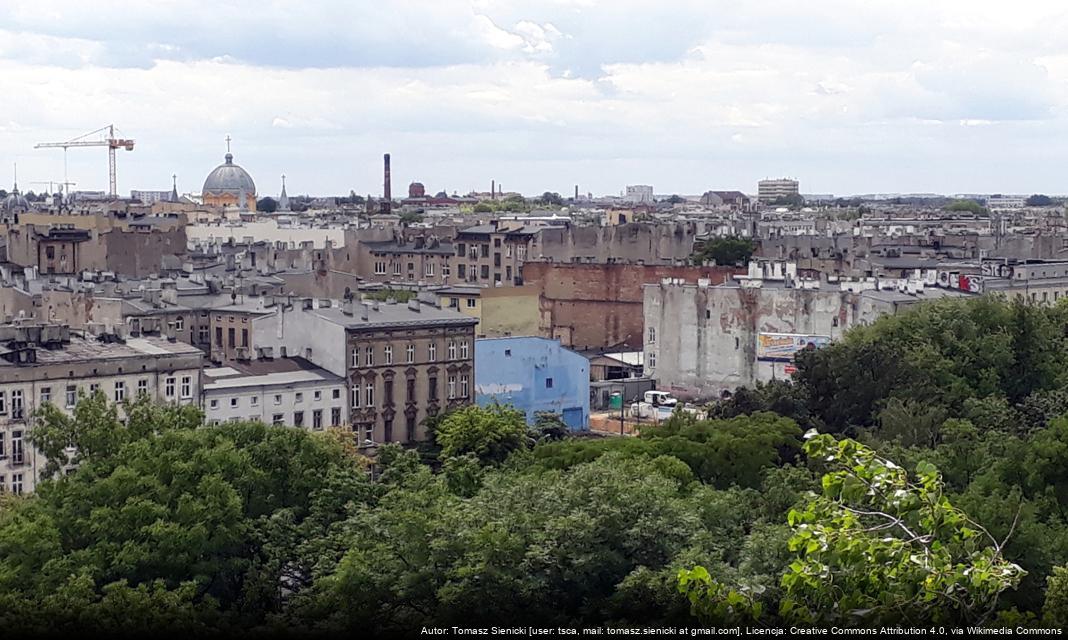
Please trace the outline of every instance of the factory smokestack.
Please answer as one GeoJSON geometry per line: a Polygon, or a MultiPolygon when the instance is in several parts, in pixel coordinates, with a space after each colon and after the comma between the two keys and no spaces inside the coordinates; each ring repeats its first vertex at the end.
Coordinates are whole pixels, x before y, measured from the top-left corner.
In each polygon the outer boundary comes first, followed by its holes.
{"type": "Polygon", "coordinates": [[[496,199],[496,185],[495,180],[491,180],[491,199],[496,199]]]}
{"type": "Polygon", "coordinates": [[[574,194],[574,200],[578,202],[579,196],[579,187],[576,183],[575,187],[574,194]]]}
{"type": "Polygon", "coordinates": [[[383,201],[381,209],[381,212],[387,214],[391,213],[391,207],[392,203],[391,198],[391,181],[390,158],[390,154],[386,153],[384,156],[384,182],[383,201]]]}

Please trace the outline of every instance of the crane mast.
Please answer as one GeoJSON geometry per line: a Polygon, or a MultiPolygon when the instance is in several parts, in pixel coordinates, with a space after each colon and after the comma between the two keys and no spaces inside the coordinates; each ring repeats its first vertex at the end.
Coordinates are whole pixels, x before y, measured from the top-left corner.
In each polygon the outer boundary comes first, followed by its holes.
{"type": "Polygon", "coordinates": [[[36,144],[34,148],[62,148],[64,152],[64,183],[67,184],[66,165],[66,153],[69,148],[107,146],[108,150],[109,194],[112,198],[117,196],[117,183],[116,150],[121,148],[129,151],[133,150],[135,143],[134,139],[116,138],[114,124],[106,126],[64,142],[49,142],[36,144]],[[103,139],[95,140],[86,140],[86,138],[97,135],[104,135],[103,139]]]}

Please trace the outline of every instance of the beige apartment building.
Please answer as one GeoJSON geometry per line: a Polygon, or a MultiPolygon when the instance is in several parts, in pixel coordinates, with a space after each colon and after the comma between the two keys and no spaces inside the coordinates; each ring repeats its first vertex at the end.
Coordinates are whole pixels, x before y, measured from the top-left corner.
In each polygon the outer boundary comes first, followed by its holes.
{"type": "Polygon", "coordinates": [[[162,338],[125,338],[112,334],[97,336],[72,332],[68,327],[49,324],[0,325],[0,485],[0,490],[19,494],[33,491],[47,462],[29,443],[36,410],[47,401],[69,413],[84,395],[100,390],[111,401],[120,402],[144,395],[156,401],[199,405],[203,353],[191,345],[162,338]]]}

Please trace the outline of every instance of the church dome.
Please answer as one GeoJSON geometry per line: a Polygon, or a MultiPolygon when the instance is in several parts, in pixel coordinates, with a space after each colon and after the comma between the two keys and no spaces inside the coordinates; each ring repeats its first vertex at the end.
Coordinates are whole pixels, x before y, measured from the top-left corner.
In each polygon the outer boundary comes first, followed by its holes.
{"type": "Polygon", "coordinates": [[[202,191],[203,196],[228,194],[237,195],[243,192],[249,197],[253,197],[256,193],[255,185],[250,175],[241,167],[233,163],[233,156],[230,152],[225,157],[225,162],[214,169],[206,178],[202,191]]]}
{"type": "Polygon", "coordinates": [[[16,187],[10,194],[6,196],[0,205],[0,209],[5,213],[25,212],[30,208],[28,200],[18,192],[16,187]]]}

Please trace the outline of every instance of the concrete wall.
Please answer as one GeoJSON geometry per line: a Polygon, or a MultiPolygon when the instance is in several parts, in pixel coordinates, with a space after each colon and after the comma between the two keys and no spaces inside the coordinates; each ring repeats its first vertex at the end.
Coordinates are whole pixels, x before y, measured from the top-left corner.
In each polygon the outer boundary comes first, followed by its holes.
{"type": "Polygon", "coordinates": [[[682,279],[696,284],[698,279],[707,279],[717,285],[745,271],[731,267],[706,267],[628,264],[558,264],[539,262],[524,265],[524,274],[528,287],[537,291],[539,299],[539,335],[558,338],[563,345],[577,349],[610,348],[642,349],[644,327],[642,285],[659,282],[664,278],[682,279]]]}
{"type": "Polygon", "coordinates": [[[560,346],[559,342],[543,338],[524,337],[518,338],[481,339],[475,341],[475,385],[476,403],[483,407],[495,403],[510,404],[526,414],[528,423],[532,424],[538,411],[546,411],[563,415],[571,430],[586,430],[589,423],[589,372],[586,358],[560,346]]]}
{"type": "Polygon", "coordinates": [[[855,321],[855,304],[859,295],[838,290],[771,287],[753,288],[658,284],[644,286],[646,326],[656,331],[645,347],[645,374],[658,380],[660,387],[687,398],[717,396],[723,391],[787,376],[787,363],[757,361],[757,333],[791,333],[827,336],[837,340],[855,321]]]}
{"type": "Polygon", "coordinates": [[[292,247],[298,247],[304,242],[311,241],[315,248],[325,248],[327,240],[331,241],[334,247],[345,247],[346,237],[345,230],[339,227],[333,228],[280,227],[275,219],[259,222],[249,222],[238,225],[220,225],[196,224],[187,226],[187,234],[190,242],[211,243],[225,243],[231,239],[239,243],[250,237],[255,241],[265,241],[270,243],[283,242],[292,247]]]}
{"type": "Polygon", "coordinates": [[[487,337],[530,336],[544,335],[539,328],[539,298],[537,289],[529,286],[485,289],[481,292],[480,303],[480,316],[481,320],[478,330],[480,334],[487,337]]]}
{"type": "Polygon", "coordinates": [[[333,270],[315,270],[302,273],[281,273],[275,275],[285,281],[283,288],[285,293],[299,297],[342,299],[348,289],[353,295],[357,292],[360,280],[355,274],[333,270]]]}
{"type": "MultiPolygon", "coordinates": [[[[664,224],[630,223],[606,227],[574,226],[563,228],[544,228],[540,234],[540,242],[528,260],[540,258],[550,259],[556,262],[570,262],[577,260],[596,262],[643,260],[648,263],[671,263],[676,260],[684,260],[691,254],[696,233],[696,226],[689,222],[664,224]]],[[[526,278],[526,266],[524,266],[524,278],[526,278]]]]}
{"type": "MultiPolygon", "coordinates": [[[[168,230],[156,229],[149,231],[124,230],[116,228],[99,236],[105,255],[106,269],[115,273],[132,277],[143,277],[160,272],[164,255],[185,256],[187,244],[185,227],[179,226],[168,230]]],[[[91,241],[82,245],[93,244],[91,241]]]]}
{"type": "Polygon", "coordinates": [[[316,314],[304,313],[298,300],[293,306],[275,305],[273,314],[256,317],[252,322],[252,343],[259,347],[272,347],[274,357],[281,357],[281,347],[286,346],[286,355],[290,357],[304,357],[320,367],[336,375],[346,377],[348,368],[345,331],[342,326],[326,321],[316,314]],[[307,349],[312,349],[309,358],[307,349]]]}

